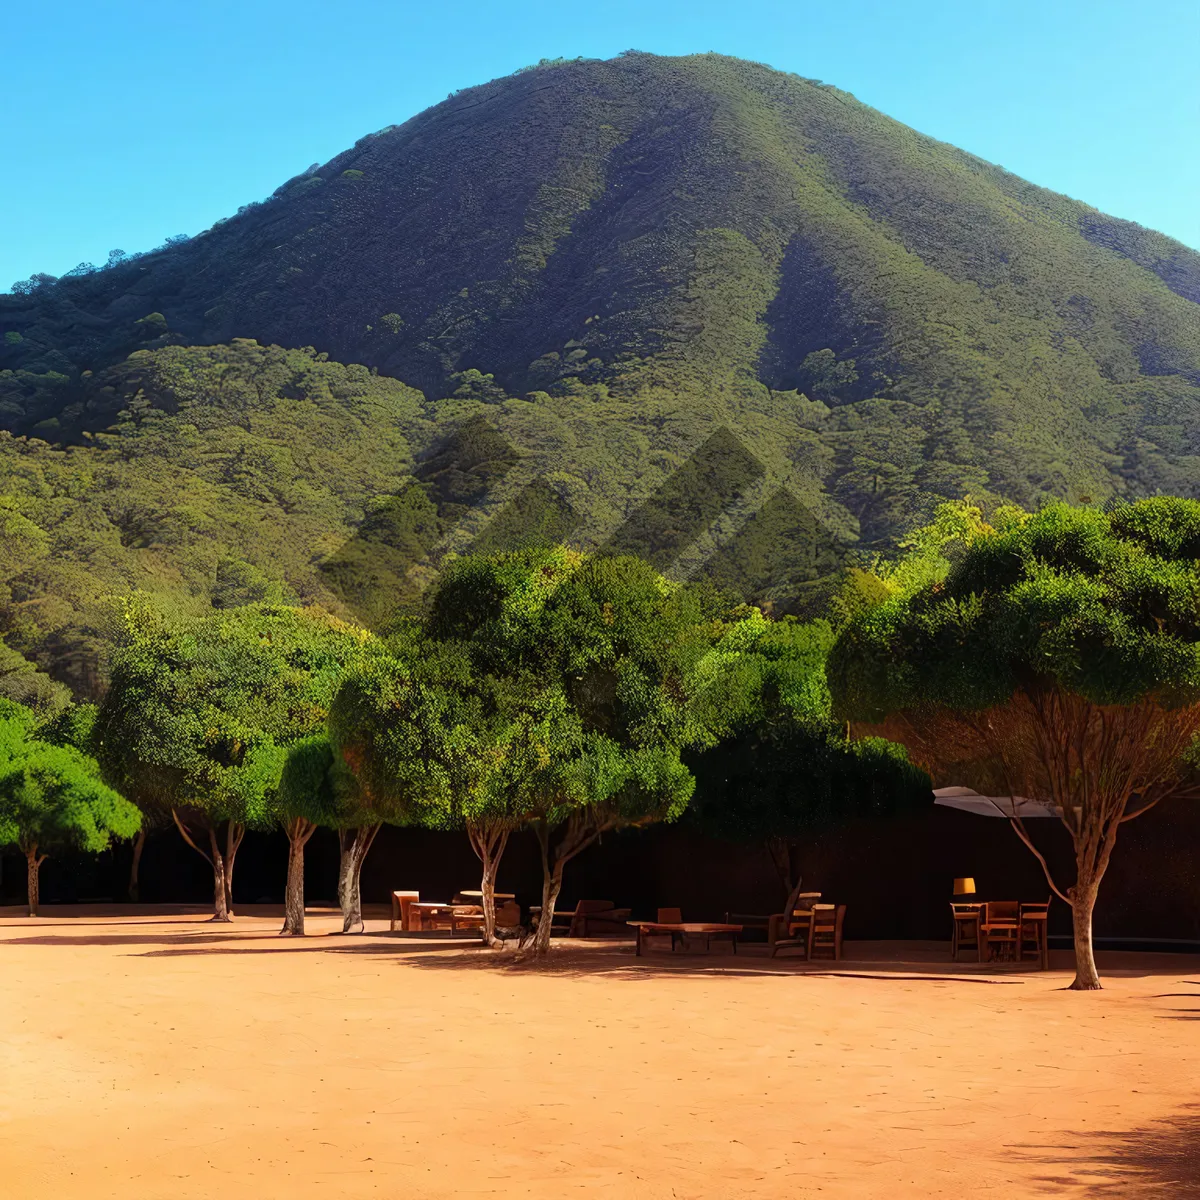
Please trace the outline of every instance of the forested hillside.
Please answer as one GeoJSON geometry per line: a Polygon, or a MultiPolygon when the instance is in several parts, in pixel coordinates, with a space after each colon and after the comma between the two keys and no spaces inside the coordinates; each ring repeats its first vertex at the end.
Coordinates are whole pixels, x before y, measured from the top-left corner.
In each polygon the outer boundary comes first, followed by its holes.
{"type": "Polygon", "coordinates": [[[382,130],[196,238],[56,281],[38,277],[0,299],[0,429],[0,499],[7,532],[0,558],[0,632],[42,664],[75,661],[106,593],[139,584],[200,604],[275,585],[325,604],[374,609],[396,588],[417,592],[447,549],[507,544],[535,529],[594,547],[635,548],[677,575],[703,571],[746,598],[795,607],[848,555],[886,545],[945,496],[1019,501],[1200,493],[1200,255],[1160,235],[1100,214],[900,125],[832,87],[714,54],[668,59],[634,52],[613,60],[552,63],[462,92],[402,125],[382,130]]]}

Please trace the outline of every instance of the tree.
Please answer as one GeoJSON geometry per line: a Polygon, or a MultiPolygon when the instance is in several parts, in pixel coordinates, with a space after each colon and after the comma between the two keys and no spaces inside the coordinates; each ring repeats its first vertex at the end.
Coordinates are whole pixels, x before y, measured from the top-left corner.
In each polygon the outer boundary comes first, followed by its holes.
{"type": "Polygon", "coordinates": [[[929,777],[909,763],[903,747],[878,738],[849,742],[844,729],[833,722],[825,676],[826,659],[835,635],[827,620],[801,622],[789,617],[771,623],[756,613],[732,625],[705,660],[712,726],[727,728],[719,743],[689,759],[698,780],[691,811],[698,826],[719,837],[762,842],[778,874],[789,912],[804,885],[794,862],[798,842],[840,822],[860,817],[888,815],[929,800],[929,777]]]}
{"type": "Polygon", "coordinates": [[[112,680],[97,721],[96,739],[101,758],[115,780],[135,793],[161,796],[185,841],[211,865],[214,877],[214,921],[231,919],[233,864],[248,825],[267,827],[274,818],[273,804],[290,744],[319,733],[326,723],[329,702],[344,670],[370,640],[368,634],[319,610],[256,603],[204,618],[170,620],[137,599],[126,607],[124,643],[113,657],[112,680]]]}
{"type": "Polygon", "coordinates": [[[339,817],[336,789],[333,778],[334,756],[324,733],[301,739],[288,747],[279,782],[271,799],[271,808],[289,841],[289,854],[282,934],[303,935],[305,931],[304,875],[304,849],[319,825],[336,825],[339,817]]]}
{"type": "Polygon", "coordinates": [[[496,876],[510,833],[524,818],[527,795],[544,757],[541,740],[556,716],[554,702],[520,680],[502,679],[479,669],[463,645],[455,640],[432,641],[412,627],[388,640],[386,651],[361,661],[344,682],[333,703],[329,732],[337,753],[358,783],[353,804],[396,824],[418,824],[433,828],[464,828],[481,863],[485,944],[494,945],[494,897],[496,876]]]}
{"type": "Polygon", "coordinates": [[[566,864],[608,831],[676,818],[686,806],[695,783],[680,754],[685,746],[710,740],[713,708],[697,702],[704,693],[700,662],[725,627],[714,616],[708,591],[673,585],[640,559],[624,556],[587,556],[561,548],[533,548],[506,555],[465,557],[450,564],[431,603],[429,627],[432,638],[462,642],[478,673],[487,673],[540,698],[540,712],[528,707],[519,799],[510,810],[532,828],[540,845],[543,870],[542,908],[533,948],[540,954],[548,951],[551,926],[566,864]]]}
{"type": "MultiPolygon", "coordinates": [[[[39,738],[57,745],[70,746],[90,756],[96,752],[95,729],[98,711],[95,704],[70,704],[47,719],[43,718],[39,726],[39,738]]],[[[127,791],[125,795],[139,810],[141,819],[131,850],[127,895],[130,901],[137,902],[139,898],[139,875],[141,861],[148,835],[171,824],[170,811],[152,795],[142,795],[127,791]]]]}
{"type": "Polygon", "coordinates": [[[1100,988],[1092,947],[1093,908],[1122,826],[1166,798],[1200,796],[1193,765],[1200,714],[1200,502],[1160,496],[1103,511],[1053,503],[1033,516],[1006,507],[985,524],[970,505],[955,506],[963,520],[958,536],[942,542],[942,569],[907,586],[892,586],[889,597],[852,617],[830,655],[829,678],[837,710],[864,728],[901,740],[940,783],[962,783],[988,793],[1034,798],[1054,805],[1074,844],[1076,877],[1069,889],[1060,887],[1018,816],[1012,828],[1040,861],[1052,889],[1073,908],[1077,990],[1100,988]]]}
{"type": "Polygon", "coordinates": [[[786,912],[794,908],[804,884],[794,860],[798,844],[844,822],[863,818],[882,819],[930,802],[930,781],[925,772],[908,761],[904,746],[879,738],[849,739],[834,727],[815,728],[788,714],[780,714],[741,730],[698,758],[692,766],[697,778],[697,794],[692,806],[698,826],[717,837],[763,844],[778,874],[786,912]]]}
{"type": "Polygon", "coordinates": [[[0,700],[0,845],[15,843],[26,857],[29,916],[38,915],[40,867],[51,850],[69,845],[95,854],[106,849],[113,838],[132,837],[141,824],[138,809],[101,781],[98,763],[75,748],[42,740],[38,734],[33,713],[10,701],[0,700]]]}

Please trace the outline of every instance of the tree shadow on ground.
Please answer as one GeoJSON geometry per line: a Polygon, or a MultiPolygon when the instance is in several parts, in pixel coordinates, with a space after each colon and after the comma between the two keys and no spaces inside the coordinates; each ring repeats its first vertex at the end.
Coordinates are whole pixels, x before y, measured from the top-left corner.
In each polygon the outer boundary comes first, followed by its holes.
{"type": "Polygon", "coordinates": [[[685,976],[710,977],[816,976],[881,979],[901,983],[919,982],[1018,985],[1025,983],[1023,979],[1002,979],[949,972],[942,974],[919,974],[883,969],[872,971],[854,971],[828,961],[809,963],[803,959],[773,959],[764,954],[651,952],[635,957],[633,945],[610,944],[593,947],[555,945],[548,956],[539,959],[530,949],[521,950],[513,946],[500,951],[486,951],[481,946],[470,953],[412,961],[414,966],[438,970],[487,970],[518,973],[527,972],[578,977],[599,977],[636,981],[685,976]]]}
{"type": "MultiPolygon", "coordinates": [[[[180,957],[196,955],[250,955],[292,953],[323,953],[398,957],[395,948],[389,945],[351,940],[352,934],[342,941],[341,935],[320,935],[301,938],[271,935],[270,940],[274,945],[243,947],[228,943],[222,946],[190,946],[145,951],[138,957],[180,957]]],[[[466,950],[462,943],[428,941],[408,946],[405,952],[420,955],[466,950]]]]}
{"type": "MultiPolygon", "coordinates": [[[[208,929],[188,933],[132,934],[99,934],[73,935],[51,934],[46,935],[4,939],[3,944],[13,946],[87,946],[190,945],[206,947],[214,943],[228,942],[234,939],[241,941],[275,939],[279,934],[264,932],[259,933],[235,932],[227,927],[223,929],[208,929]]],[[[197,952],[207,952],[198,948],[197,952]]]]}
{"type": "Polygon", "coordinates": [[[1049,1194],[1086,1188],[1090,1197],[1169,1197],[1173,1200],[1200,1197],[1200,1105],[1190,1105],[1173,1116],[1132,1131],[1103,1131],[1079,1133],[1077,1142],[1052,1148],[1060,1153],[1049,1155],[1027,1146],[1019,1148],[1038,1157],[1034,1160],[1068,1168],[1067,1174],[1037,1177],[1040,1190],[1049,1194]]]}

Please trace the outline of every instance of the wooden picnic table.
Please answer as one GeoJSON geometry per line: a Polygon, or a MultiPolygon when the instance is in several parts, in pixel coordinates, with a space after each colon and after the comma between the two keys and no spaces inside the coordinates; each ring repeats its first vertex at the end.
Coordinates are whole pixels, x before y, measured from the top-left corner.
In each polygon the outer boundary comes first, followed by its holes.
{"type": "Polygon", "coordinates": [[[673,952],[679,935],[694,936],[704,936],[706,953],[710,948],[712,935],[728,935],[736,955],[737,949],[737,937],[743,930],[743,925],[723,922],[719,923],[693,922],[667,923],[655,921],[639,921],[631,920],[626,923],[638,929],[635,956],[642,956],[643,939],[647,934],[666,933],[671,935],[673,952]]]}

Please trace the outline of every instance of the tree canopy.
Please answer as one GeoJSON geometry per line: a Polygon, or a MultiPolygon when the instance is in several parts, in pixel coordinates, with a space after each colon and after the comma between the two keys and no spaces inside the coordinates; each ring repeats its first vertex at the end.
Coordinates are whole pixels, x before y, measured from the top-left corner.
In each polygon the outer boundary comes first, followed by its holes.
{"type": "Polygon", "coordinates": [[[38,904],[38,869],[49,852],[67,846],[94,853],[105,850],[113,838],[133,837],[140,825],[139,810],[101,780],[98,763],[73,746],[41,739],[33,712],[0,698],[0,845],[16,844],[27,858],[30,915],[36,915],[38,904]]]}
{"type": "Polygon", "coordinates": [[[223,611],[204,619],[168,618],[148,603],[136,600],[125,608],[125,645],[114,655],[112,682],[100,710],[96,730],[98,753],[115,780],[135,793],[155,796],[170,809],[185,838],[213,865],[217,913],[226,914],[232,899],[228,878],[245,826],[267,826],[274,820],[273,797],[286,761],[289,744],[324,731],[330,701],[347,665],[368,645],[371,635],[320,610],[257,603],[223,611]],[[217,825],[226,824],[225,848],[218,845],[217,825]]]}
{"type": "MultiPolygon", "coordinates": [[[[926,565],[940,554],[942,570],[885,578],[881,603],[863,608],[842,633],[829,658],[829,676],[837,712],[904,742],[941,784],[963,783],[989,794],[1030,797],[1054,804],[1075,843],[1077,880],[1068,892],[1050,883],[1074,908],[1078,987],[1099,987],[1091,952],[1091,911],[1121,825],[1167,797],[1197,795],[1193,764],[1200,709],[1200,501],[1158,497],[1105,510],[1053,504],[1032,515],[1008,507],[986,524],[969,506],[958,506],[964,521],[957,538],[943,539],[935,556],[926,543],[913,551],[926,565]]],[[[1013,827],[1046,865],[1018,818],[1013,827]]]]}

